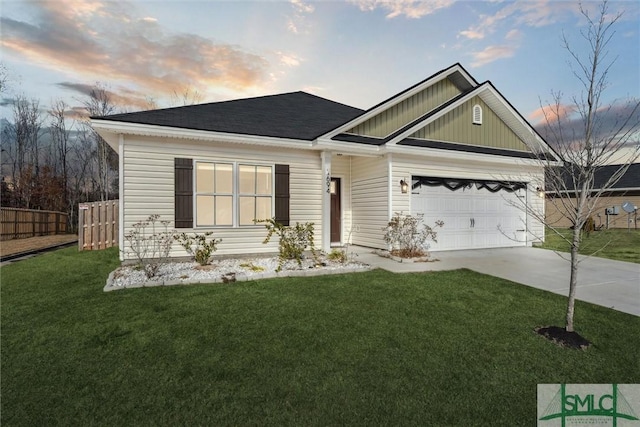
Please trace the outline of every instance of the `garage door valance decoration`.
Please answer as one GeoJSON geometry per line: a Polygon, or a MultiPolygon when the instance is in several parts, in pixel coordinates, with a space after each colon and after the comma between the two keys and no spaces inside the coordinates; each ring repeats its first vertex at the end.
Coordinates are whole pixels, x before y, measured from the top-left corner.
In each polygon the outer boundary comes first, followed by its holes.
{"type": "Polygon", "coordinates": [[[414,177],[412,179],[412,190],[419,188],[423,185],[433,187],[443,186],[453,191],[461,189],[470,188],[474,186],[479,189],[485,188],[492,193],[496,193],[502,190],[509,192],[514,192],[521,189],[526,189],[526,183],[519,182],[501,181],[463,179],[432,177],[414,177]]]}

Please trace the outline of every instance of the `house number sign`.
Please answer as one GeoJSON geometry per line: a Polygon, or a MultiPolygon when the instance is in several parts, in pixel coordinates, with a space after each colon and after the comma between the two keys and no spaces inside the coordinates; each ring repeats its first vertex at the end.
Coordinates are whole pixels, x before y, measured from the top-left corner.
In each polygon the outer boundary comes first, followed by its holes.
{"type": "Polygon", "coordinates": [[[329,170],[327,167],[326,172],[326,179],[325,177],[326,185],[326,193],[329,194],[330,194],[331,179],[330,176],[329,170]]]}

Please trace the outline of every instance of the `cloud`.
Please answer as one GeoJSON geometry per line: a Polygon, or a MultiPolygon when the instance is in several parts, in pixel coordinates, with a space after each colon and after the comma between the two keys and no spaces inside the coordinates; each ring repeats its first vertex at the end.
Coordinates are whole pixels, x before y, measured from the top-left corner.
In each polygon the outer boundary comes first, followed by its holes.
{"type": "Polygon", "coordinates": [[[520,30],[514,29],[508,32],[505,37],[505,40],[516,41],[520,40],[522,38],[523,34],[520,30]]]}
{"type": "Polygon", "coordinates": [[[293,15],[287,17],[287,30],[295,34],[304,33],[308,33],[308,29],[309,25],[306,16],[313,13],[315,11],[315,7],[309,3],[305,3],[301,0],[289,0],[293,10],[293,15]]]}
{"type": "Polygon", "coordinates": [[[551,123],[557,121],[558,119],[565,120],[575,111],[575,106],[568,104],[561,104],[557,105],[544,105],[529,114],[528,119],[535,124],[542,124],[547,122],[551,123]]]}
{"type": "Polygon", "coordinates": [[[148,95],[169,95],[175,91],[181,92],[186,86],[198,89],[222,86],[238,91],[242,91],[265,83],[269,63],[264,57],[248,52],[237,46],[219,42],[186,32],[178,33],[168,31],[153,18],[147,17],[137,18],[133,4],[124,1],[120,2],[87,0],[58,0],[28,3],[32,10],[30,22],[22,21],[3,16],[0,20],[3,31],[0,47],[6,52],[26,58],[44,67],[72,74],[78,73],[88,79],[118,79],[148,95]]]}
{"type": "Polygon", "coordinates": [[[528,26],[526,27],[543,27],[564,20],[567,15],[571,14],[575,15],[579,14],[579,6],[577,2],[556,1],[546,0],[527,0],[529,1],[509,2],[500,7],[498,11],[491,15],[481,15],[478,24],[470,27],[466,30],[460,32],[459,36],[470,39],[482,39],[488,34],[493,34],[503,23],[512,27],[528,26]]]}
{"type": "Polygon", "coordinates": [[[476,29],[468,29],[470,30],[461,31],[460,34],[461,35],[469,39],[482,39],[485,37],[485,33],[476,29]]]}
{"type": "MultiPolygon", "coordinates": [[[[607,143],[611,146],[616,146],[623,143],[625,146],[640,147],[640,110],[637,106],[640,101],[637,97],[619,100],[603,106],[596,111],[592,143],[598,145],[607,143]]],[[[582,149],[584,145],[584,121],[582,117],[577,111],[577,106],[570,104],[560,104],[559,107],[553,106],[544,106],[536,110],[529,115],[534,127],[543,138],[551,145],[561,149],[568,147],[582,149]],[[543,116],[546,111],[548,120],[543,116]],[[559,128],[563,132],[560,136],[559,128]]]]}
{"type": "Polygon", "coordinates": [[[507,45],[493,45],[487,47],[481,51],[472,53],[473,61],[471,64],[472,67],[479,67],[487,64],[499,59],[502,59],[512,57],[517,49],[517,46],[507,45]]]}
{"type": "MultiPolygon", "coordinates": [[[[113,103],[121,109],[133,108],[137,110],[146,109],[150,108],[150,97],[144,92],[128,88],[124,86],[118,86],[114,89],[106,88],[99,84],[94,85],[81,83],[67,82],[60,82],[55,85],[81,95],[85,98],[90,96],[91,92],[97,89],[101,89],[105,91],[108,97],[113,103]]],[[[86,110],[82,107],[74,107],[73,109],[81,115],[87,116],[86,110]]]]}
{"type": "Polygon", "coordinates": [[[361,11],[373,11],[377,9],[385,10],[387,13],[386,18],[391,19],[400,16],[404,16],[408,18],[416,19],[431,14],[440,9],[449,7],[457,0],[432,0],[428,1],[412,0],[349,0],[349,2],[359,7],[361,11]]]}
{"type": "Polygon", "coordinates": [[[294,54],[277,51],[276,54],[279,58],[280,62],[288,67],[295,67],[299,66],[302,61],[302,59],[294,54]]]}

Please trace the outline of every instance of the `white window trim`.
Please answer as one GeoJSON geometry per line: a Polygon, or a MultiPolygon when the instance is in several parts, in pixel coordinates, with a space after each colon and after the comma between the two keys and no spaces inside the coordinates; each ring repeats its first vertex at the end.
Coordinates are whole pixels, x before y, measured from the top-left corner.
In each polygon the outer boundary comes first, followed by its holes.
{"type": "MultiPolygon", "coordinates": [[[[271,168],[271,193],[269,197],[271,198],[271,217],[275,216],[275,163],[242,162],[238,161],[214,160],[200,160],[194,159],[193,176],[193,195],[194,229],[203,229],[258,228],[262,227],[262,224],[240,225],[240,221],[239,200],[240,196],[239,189],[239,166],[258,166],[271,168]],[[232,225],[198,225],[197,216],[197,195],[202,193],[196,192],[197,178],[197,163],[224,164],[230,164],[232,167],[232,204],[233,214],[232,225]]],[[[267,197],[265,194],[260,196],[267,197]]]]}

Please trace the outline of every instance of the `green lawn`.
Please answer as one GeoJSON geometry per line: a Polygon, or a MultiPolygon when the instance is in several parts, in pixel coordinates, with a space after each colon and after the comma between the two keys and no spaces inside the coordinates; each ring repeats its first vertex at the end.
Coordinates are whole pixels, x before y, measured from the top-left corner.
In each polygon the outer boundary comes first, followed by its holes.
{"type": "Polygon", "coordinates": [[[640,318],[581,302],[576,304],[576,328],[595,344],[586,351],[561,349],[533,332],[535,325],[562,325],[565,298],[467,270],[401,275],[380,271],[335,276],[278,279],[241,283],[123,290],[103,294],[107,274],[118,265],[116,250],[79,253],[71,247],[1,268],[1,323],[2,329],[1,422],[2,426],[81,425],[400,425],[511,426],[535,424],[537,383],[640,383],[640,318]]]}
{"type": "MultiPolygon", "coordinates": [[[[595,256],[629,262],[640,263],[640,230],[610,229],[590,233],[587,237],[585,233],[581,246],[580,253],[584,255],[592,255],[595,251],[595,256]]],[[[571,246],[553,231],[547,229],[545,237],[545,243],[540,247],[548,249],[565,252],[569,252],[571,246]]],[[[561,230],[561,233],[571,239],[572,229],[561,230]]]]}

